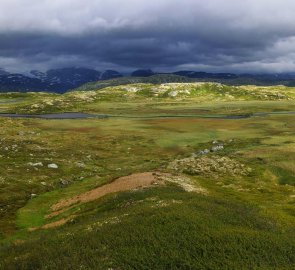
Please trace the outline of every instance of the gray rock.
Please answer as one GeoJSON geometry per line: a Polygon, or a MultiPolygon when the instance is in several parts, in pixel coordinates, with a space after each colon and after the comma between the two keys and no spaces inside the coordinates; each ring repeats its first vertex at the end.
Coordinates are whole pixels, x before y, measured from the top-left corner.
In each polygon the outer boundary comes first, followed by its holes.
{"type": "Polygon", "coordinates": [[[85,168],[87,166],[82,162],[77,162],[75,163],[77,167],[81,168],[85,168]]]}
{"type": "Polygon", "coordinates": [[[167,94],[169,95],[167,96],[171,97],[175,97],[179,94],[178,93],[177,91],[173,91],[167,94]]]}
{"type": "Polygon", "coordinates": [[[205,155],[207,154],[211,152],[210,151],[209,149],[205,149],[198,152],[200,153],[198,154],[205,155]]]}
{"type": "Polygon", "coordinates": [[[42,167],[43,165],[43,163],[41,162],[34,163],[30,162],[28,164],[29,166],[38,167],[42,167]]]}
{"type": "Polygon", "coordinates": [[[52,164],[48,164],[48,168],[53,169],[58,169],[58,165],[53,163],[52,164]]]}
{"type": "Polygon", "coordinates": [[[61,178],[60,183],[62,186],[66,186],[70,184],[70,181],[62,179],[61,178]]]}
{"type": "Polygon", "coordinates": [[[211,150],[212,152],[216,152],[224,149],[224,146],[222,145],[218,145],[211,148],[211,150]]]}

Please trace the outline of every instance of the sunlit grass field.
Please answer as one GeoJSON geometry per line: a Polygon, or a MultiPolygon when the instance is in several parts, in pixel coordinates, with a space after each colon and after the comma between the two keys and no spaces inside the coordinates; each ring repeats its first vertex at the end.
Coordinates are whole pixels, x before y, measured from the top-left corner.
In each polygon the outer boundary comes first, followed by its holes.
{"type": "Polygon", "coordinates": [[[0,118],[0,269],[295,269],[295,115],[289,114],[258,116],[238,119],[214,118],[209,116],[252,114],[259,112],[295,111],[292,89],[279,89],[287,98],[272,99],[275,88],[269,87],[271,95],[263,100],[257,95],[248,94],[262,89],[241,89],[238,95],[234,96],[234,89],[204,87],[198,95],[174,97],[163,92],[161,99],[149,93],[150,86],[144,86],[143,93],[128,97],[123,102],[120,98],[122,89],[109,89],[93,98],[80,100],[75,92],[65,95],[39,94],[4,94],[0,96],[0,108],[1,112],[41,113],[71,111],[105,114],[116,116],[103,119],[46,120],[42,119],[18,119],[0,118]],[[159,171],[177,174],[168,167],[175,160],[181,160],[198,154],[205,149],[211,149],[216,142],[224,146],[221,150],[204,155],[208,160],[225,157],[250,169],[248,174],[219,173],[225,164],[207,173],[186,173],[192,182],[204,189],[206,193],[188,192],[176,183],[172,183],[119,193],[112,193],[91,202],[76,204],[54,217],[47,217],[52,211],[51,207],[62,199],[69,198],[111,182],[119,177],[141,172],[159,171]],[[41,226],[67,218],[66,224],[47,229],[41,226]],[[33,105],[43,104],[46,98],[53,100],[41,109],[33,105]],[[232,97],[220,96],[221,91],[227,91],[232,97]],[[48,168],[48,164],[57,164],[57,169],[48,168]],[[20,98],[15,102],[3,102],[20,98]],[[165,119],[157,116],[173,116],[165,119]],[[64,106],[57,105],[66,102],[64,106]]]}

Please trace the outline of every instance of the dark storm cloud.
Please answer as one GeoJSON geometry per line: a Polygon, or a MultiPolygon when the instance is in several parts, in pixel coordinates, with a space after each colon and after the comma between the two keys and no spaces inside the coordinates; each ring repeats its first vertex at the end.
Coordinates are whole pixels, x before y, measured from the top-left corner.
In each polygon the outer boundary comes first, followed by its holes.
{"type": "Polygon", "coordinates": [[[238,1],[234,0],[165,0],[150,1],[134,0],[84,0],[55,0],[1,0],[0,21],[0,67],[17,70],[38,68],[43,69],[52,67],[73,65],[94,67],[99,69],[108,68],[131,69],[139,67],[149,67],[165,70],[188,69],[219,71],[289,71],[295,69],[295,21],[293,17],[295,10],[295,2],[290,0],[281,1],[251,0],[238,1]]]}

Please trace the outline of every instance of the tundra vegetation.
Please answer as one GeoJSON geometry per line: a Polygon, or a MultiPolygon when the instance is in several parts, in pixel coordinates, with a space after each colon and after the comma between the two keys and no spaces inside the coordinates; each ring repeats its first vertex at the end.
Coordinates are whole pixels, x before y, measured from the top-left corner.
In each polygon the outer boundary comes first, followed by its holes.
{"type": "Polygon", "coordinates": [[[62,119],[44,119],[0,117],[0,269],[295,269],[295,89],[282,86],[259,87],[255,86],[230,86],[214,83],[171,83],[167,84],[134,84],[109,87],[97,90],[70,92],[62,95],[46,93],[12,93],[0,94],[0,109],[2,113],[38,114],[70,112],[79,112],[108,115],[108,118],[62,119]]]}

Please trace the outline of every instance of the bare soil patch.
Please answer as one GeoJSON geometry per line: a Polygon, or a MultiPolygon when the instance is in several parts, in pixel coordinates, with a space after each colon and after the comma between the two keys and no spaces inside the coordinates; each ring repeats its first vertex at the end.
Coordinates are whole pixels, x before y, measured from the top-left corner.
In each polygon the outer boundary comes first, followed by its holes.
{"type": "Polygon", "coordinates": [[[71,216],[70,216],[66,218],[61,219],[57,221],[46,224],[40,227],[30,228],[29,231],[35,231],[39,229],[48,229],[57,227],[61,226],[65,224],[71,220],[76,216],[73,215],[71,216]]]}
{"type": "MultiPolygon", "coordinates": [[[[118,178],[113,182],[89,191],[78,195],[71,198],[62,200],[50,207],[53,212],[46,216],[46,218],[51,218],[59,215],[70,209],[73,206],[80,203],[84,203],[96,200],[108,194],[144,188],[151,186],[154,184],[164,184],[168,182],[175,183],[179,185],[185,190],[189,192],[195,192],[204,194],[208,194],[206,190],[191,182],[189,178],[183,175],[173,175],[169,173],[155,172],[146,172],[142,173],[138,173],[118,178]]],[[[39,228],[45,229],[57,227],[63,225],[73,218],[75,216],[70,216],[69,218],[65,218],[45,225],[39,228]]]]}
{"type": "Polygon", "coordinates": [[[74,218],[74,216],[72,216],[59,220],[58,221],[47,224],[41,227],[42,229],[46,229],[58,227],[63,225],[74,218]]]}
{"type": "Polygon", "coordinates": [[[139,188],[142,188],[150,186],[156,182],[157,182],[157,178],[156,173],[152,172],[146,172],[142,173],[138,173],[116,179],[114,182],[105,185],[92,190],[73,197],[69,199],[61,200],[50,208],[55,212],[60,212],[61,209],[67,208],[75,204],[80,203],[84,203],[92,201],[102,197],[108,194],[113,193],[131,190],[139,188]]]}

